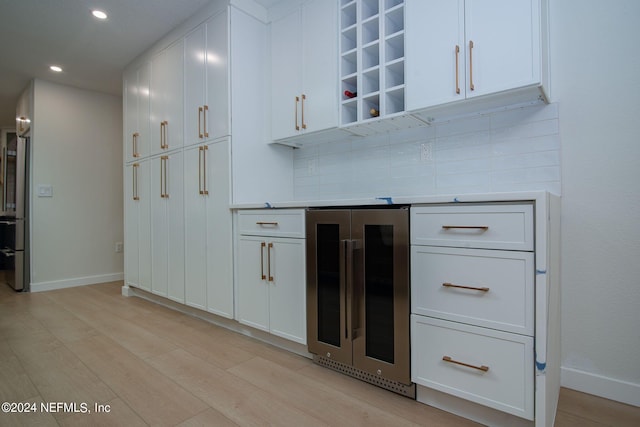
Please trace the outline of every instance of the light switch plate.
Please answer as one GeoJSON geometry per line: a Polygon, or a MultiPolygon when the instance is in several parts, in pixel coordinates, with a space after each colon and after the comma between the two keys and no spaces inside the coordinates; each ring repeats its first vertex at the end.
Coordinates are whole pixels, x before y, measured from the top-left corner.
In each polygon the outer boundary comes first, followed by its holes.
{"type": "Polygon", "coordinates": [[[37,193],[38,197],[53,197],[53,190],[51,185],[38,184],[37,189],[37,193]]]}

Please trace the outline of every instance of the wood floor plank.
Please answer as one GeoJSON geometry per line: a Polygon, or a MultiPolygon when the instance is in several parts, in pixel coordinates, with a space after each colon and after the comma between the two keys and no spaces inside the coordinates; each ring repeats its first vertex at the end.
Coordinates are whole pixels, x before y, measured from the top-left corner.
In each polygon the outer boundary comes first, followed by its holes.
{"type": "Polygon", "coordinates": [[[348,419],[351,426],[409,426],[416,425],[405,418],[391,414],[364,401],[330,387],[322,383],[300,375],[288,369],[260,357],[256,357],[229,370],[233,374],[286,401],[291,405],[331,425],[339,425],[348,419]]]}
{"type": "Polygon", "coordinates": [[[208,408],[208,409],[178,425],[177,427],[208,427],[212,426],[221,427],[238,427],[238,425],[213,408],[208,408]]]}
{"type": "Polygon", "coordinates": [[[462,427],[477,427],[479,424],[436,408],[422,404],[414,400],[387,391],[383,389],[318,365],[312,364],[298,373],[347,394],[358,397],[377,407],[383,408],[390,413],[403,417],[417,424],[437,427],[441,426],[462,427]]]}
{"type": "Polygon", "coordinates": [[[150,359],[151,364],[206,402],[212,407],[239,425],[246,426],[261,426],[265,425],[282,426],[321,426],[326,424],[280,399],[274,393],[265,391],[238,377],[226,371],[204,361],[184,350],[180,349],[167,354],[150,359]]]}
{"type": "Polygon", "coordinates": [[[109,337],[133,353],[143,358],[170,351],[176,348],[174,344],[142,327],[138,326],[136,322],[132,322],[129,318],[124,318],[118,315],[120,310],[106,310],[98,304],[94,304],[95,298],[89,298],[85,296],[75,295],[65,298],[63,302],[55,296],[54,301],[73,313],[78,318],[94,329],[109,337]]]}
{"type": "Polygon", "coordinates": [[[146,422],[152,425],[165,426],[172,426],[192,417],[206,408],[206,404],[142,360],[131,353],[116,342],[105,336],[95,336],[71,343],[68,346],[130,407],[146,422]]]}
{"type": "MultiPolygon", "coordinates": [[[[65,402],[93,404],[95,402],[104,402],[114,399],[117,395],[99,378],[74,354],[64,346],[58,346],[48,351],[21,352],[20,357],[20,362],[32,380],[40,395],[45,402],[65,402]]],[[[54,414],[55,419],[65,418],[70,413],[59,412],[54,414]]]]}
{"type": "Polygon", "coordinates": [[[560,410],[569,414],[582,418],[588,419],[608,426],[625,427],[636,427],[640,426],[640,408],[578,392],[574,390],[563,388],[561,391],[558,405],[560,410]]]}
{"type": "Polygon", "coordinates": [[[214,325],[209,325],[205,328],[194,328],[186,325],[191,322],[187,319],[183,322],[178,323],[155,316],[142,316],[132,319],[132,321],[155,333],[160,334],[167,340],[208,362],[225,369],[252,358],[254,354],[233,345],[228,340],[228,335],[232,333],[214,325]]]}
{"type": "Polygon", "coordinates": [[[58,427],[59,425],[53,415],[53,414],[41,411],[40,406],[43,402],[42,398],[38,396],[24,401],[23,402],[37,405],[37,410],[33,411],[18,413],[14,412],[6,413],[0,413],[0,427],[58,427]]]}
{"type": "Polygon", "coordinates": [[[0,402],[23,402],[30,398],[37,397],[38,393],[30,378],[17,357],[13,352],[6,341],[0,340],[0,402]]]}
{"type": "Polygon", "coordinates": [[[85,426],[98,427],[119,427],[123,426],[132,427],[144,427],[148,426],[130,407],[119,398],[117,398],[103,404],[108,406],[103,407],[97,412],[95,407],[90,407],[90,413],[85,414],[81,413],[74,414],[61,420],[60,425],[66,427],[81,427],[85,426]],[[108,408],[108,412],[104,411],[108,408]]]}

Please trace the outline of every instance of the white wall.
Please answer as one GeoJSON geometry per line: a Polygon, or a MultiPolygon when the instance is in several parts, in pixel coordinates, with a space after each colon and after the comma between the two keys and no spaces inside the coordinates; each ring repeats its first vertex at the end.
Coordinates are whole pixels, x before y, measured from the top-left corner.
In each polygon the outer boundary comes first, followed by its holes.
{"type": "Polygon", "coordinates": [[[122,122],[122,98],[36,80],[34,86],[34,111],[32,127],[31,162],[31,291],[123,279],[123,253],[115,253],[115,242],[123,242],[122,122]],[[53,187],[53,198],[37,197],[37,186],[44,184],[53,187]]]}
{"type": "Polygon", "coordinates": [[[640,405],[640,52],[637,45],[639,38],[640,1],[634,0],[603,1],[599,0],[551,0],[552,98],[560,104],[560,131],[562,146],[562,328],[563,384],[595,394],[640,405]]]}

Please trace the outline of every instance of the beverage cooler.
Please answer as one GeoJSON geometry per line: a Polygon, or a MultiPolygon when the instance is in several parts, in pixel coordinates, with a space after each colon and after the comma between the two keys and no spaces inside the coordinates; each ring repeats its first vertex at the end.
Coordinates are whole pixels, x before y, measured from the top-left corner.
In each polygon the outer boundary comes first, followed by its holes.
{"type": "Polygon", "coordinates": [[[409,207],[376,207],[345,209],[308,209],[306,216],[307,250],[307,323],[308,351],[313,354],[316,363],[372,383],[409,397],[415,398],[415,385],[410,381],[409,284],[409,207]]]}

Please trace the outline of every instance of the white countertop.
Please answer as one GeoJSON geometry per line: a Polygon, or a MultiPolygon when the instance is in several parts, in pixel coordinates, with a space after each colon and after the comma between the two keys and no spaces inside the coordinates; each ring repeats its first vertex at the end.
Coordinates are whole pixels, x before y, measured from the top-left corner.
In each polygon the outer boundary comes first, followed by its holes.
{"type": "Polygon", "coordinates": [[[290,208],[355,206],[374,205],[413,205],[420,204],[478,202],[534,201],[545,199],[550,193],[546,191],[527,191],[525,192],[507,192],[434,195],[391,197],[347,199],[308,200],[254,203],[232,204],[230,209],[290,208]]]}

